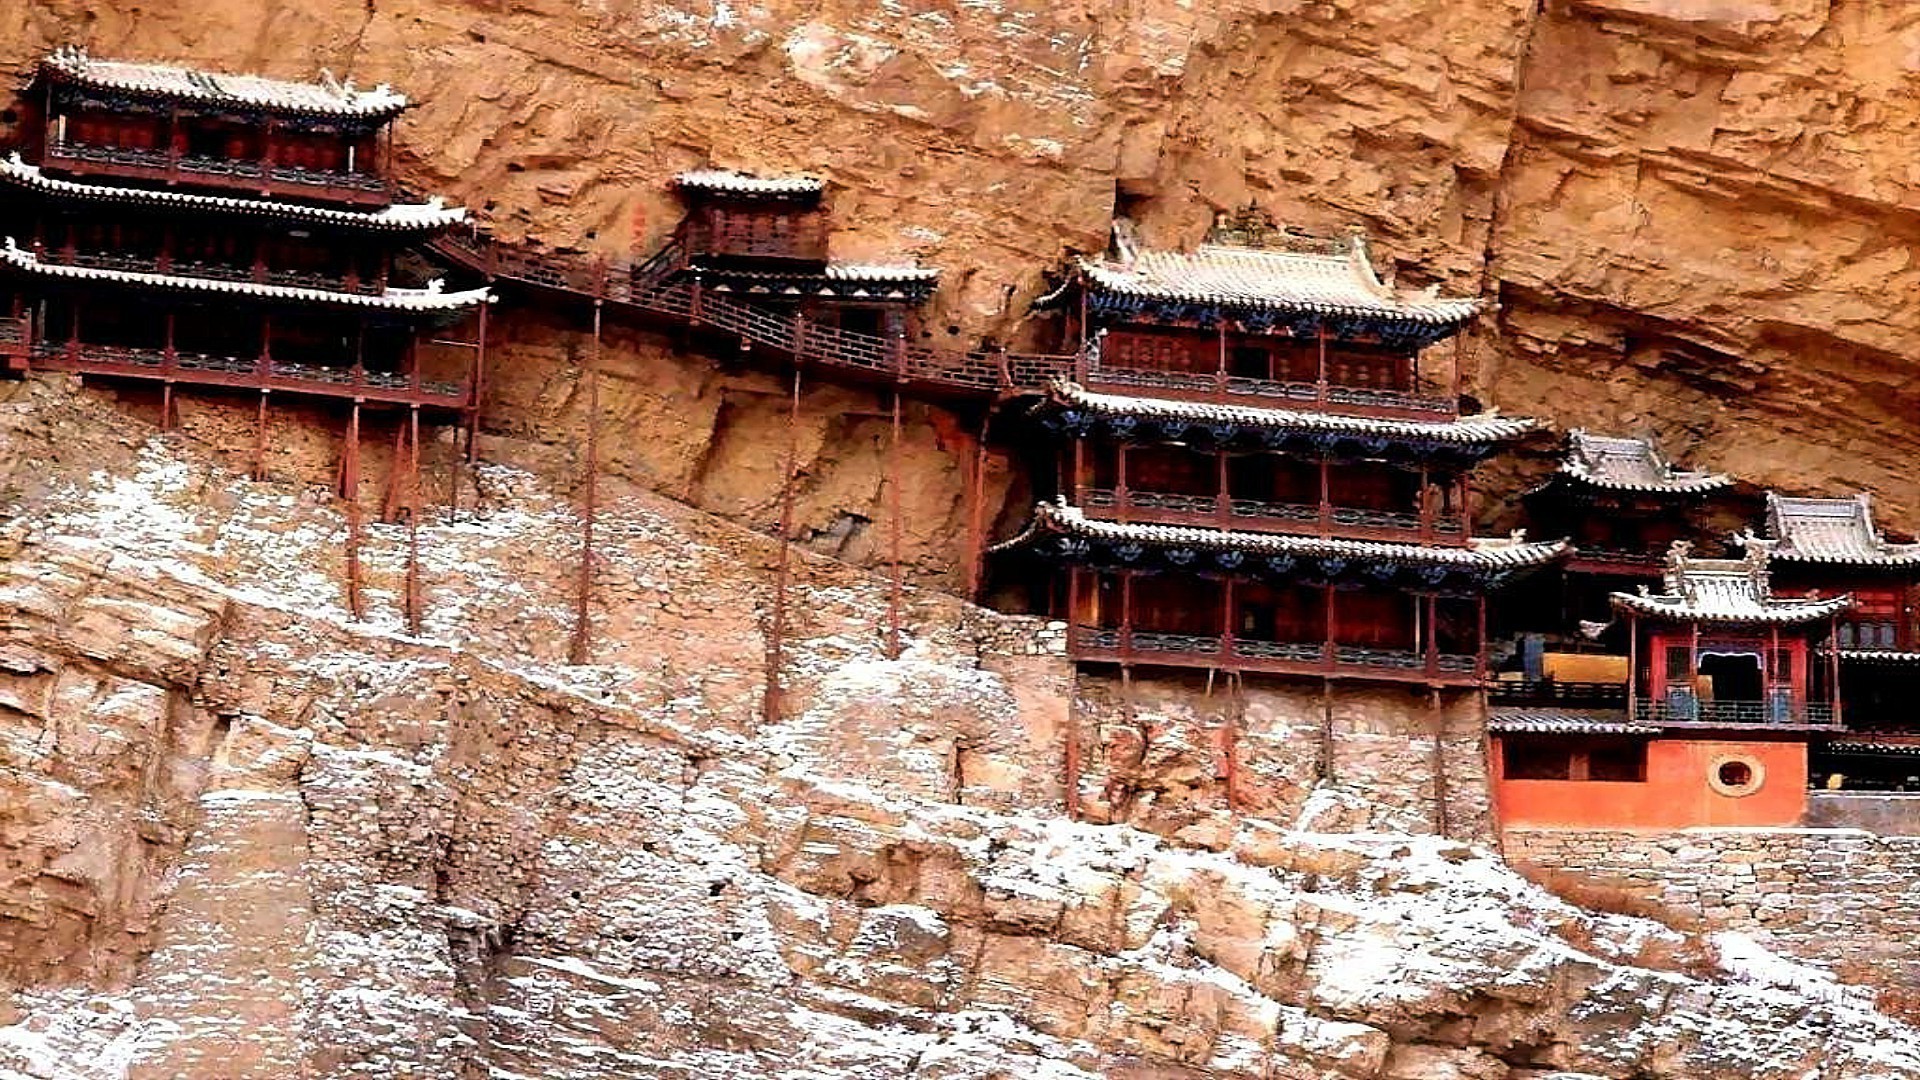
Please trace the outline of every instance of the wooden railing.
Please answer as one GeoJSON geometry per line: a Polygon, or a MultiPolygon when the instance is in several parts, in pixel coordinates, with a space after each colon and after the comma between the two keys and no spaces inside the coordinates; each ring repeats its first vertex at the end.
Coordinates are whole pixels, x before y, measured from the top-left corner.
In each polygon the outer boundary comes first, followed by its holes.
{"type": "Polygon", "coordinates": [[[77,172],[150,180],[186,181],[299,198],[343,202],[359,205],[379,205],[389,201],[392,189],[384,178],[366,173],[316,170],[227,158],[181,154],[167,150],[50,142],[44,154],[48,163],[77,172]]]}
{"type": "Polygon", "coordinates": [[[1277,642],[1224,636],[1183,634],[1127,628],[1102,628],[1077,625],[1072,628],[1070,652],[1076,659],[1130,664],[1203,667],[1284,674],[1460,686],[1478,685],[1481,680],[1481,661],[1476,655],[1349,645],[1332,642],[1277,642]]]}
{"type": "Polygon", "coordinates": [[[41,259],[50,263],[129,272],[160,274],[313,289],[334,292],[374,295],[380,292],[379,282],[346,275],[281,269],[263,266],[207,262],[125,253],[83,252],[62,248],[39,252],[41,259]]]}
{"type": "Polygon", "coordinates": [[[1830,704],[1792,701],[1665,699],[1641,699],[1635,702],[1635,715],[1638,720],[1665,725],[1737,726],[1764,725],[1829,727],[1835,724],[1834,712],[1830,704]]]}
{"type": "Polygon", "coordinates": [[[1052,379],[1071,376],[1075,360],[1067,356],[1014,353],[999,349],[950,350],[909,343],[904,338],[886,337],[819,325],[802,314],[742,303],[704,289],[698,280],[669,282],[687,266],[688,250],[678,237],[641,264],[498,243],[478,233],[464,236],[447,233],[430,243],[437,252],[477,273],[539,289],[602,300],[657,319],[728,333],[755,347],[801,362],[927,389],[975,395],[1038,392],[1052,379]]]}
{"type": "Polygon", "coordinates": [[[1419,513],[1319,504],[1295,504],[1231,498],[1224,495],[1152,492],[1129,489],[1082,488],[1075,497],[1081,508],[1105,512],[1095,516],[1148,523],[1323,535],[1368,540],[1461,542],[1465,537],[1464,518],[1457,513],[1435,515],[1426,519],[1419,513]]]}
{"type": "Polygon", "coordinates": [[[428,380],[412,374],[298,363],[264,357],[249,357],[78,342],[33,344],[29,354],[32,366],[37,369],[284,392],[443,408],[461,408],[467,404],[470,389],[467,381],[428,380]]]}
{"type": "Polygon", "coordinates": [[[1152,390],[1157,394],[1259,406],[1323,410],[1331,407],[1348,414],[1396,419],[1445,420],[1458,415],[1457,401],[1399,390],[1281,381],[1228,375],[1223,372],[1191,372],[1151,370],[1103,365],[1095,356],[1085,366],[1081,380],[1093,387],[1152,390]]]}

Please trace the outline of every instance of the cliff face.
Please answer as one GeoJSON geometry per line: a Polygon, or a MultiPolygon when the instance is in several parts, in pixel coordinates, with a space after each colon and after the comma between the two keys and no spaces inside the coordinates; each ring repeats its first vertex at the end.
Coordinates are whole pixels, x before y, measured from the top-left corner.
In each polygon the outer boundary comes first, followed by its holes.
{"type": "MultiPolygon", "coordinates": [[[[477,503],[422,523],[423,634],[402,632],[403,527],[369,528],[366,620],[347,619],[336,562],[345,519],[308,485],[243,480],[187,436],[160,436],[64,380],[11,384],[0,401],[0,481],[12,497],[0,591],[0,750],[6,753],[0,977],[12,992],[0,1018],[0,1075],[51,1080],[204,1077],[775,1077],[1306,1079],[1920,1077],[1919,1033],[1871,1011],[1870,993],[1770,957],[1740,938],[1693,939],[1646,921],[1582,912],[1525,883],[1482,850],[1429,835],[1294,830],[1283,804],[1242,816],[1180,798],[1192,763],[1139,753],[1129,766],[1167,834],[1058,816],[1068,685],[1065,661],[1020,645],[1045,629],[915,591],[904,657],[885,660],[874,620],[886,583],[817,556],[796,566],[786,711],[771,724],[758,717],[772,544],[638,490],[609,492],[593,666],[565,664],[572,515],[509,442],[490,443],[477,503]]],[[[1366,783],[1318,786],[1297,816],[1321,827],[1419,827],[1389,806],[1370,819],[1366,783]]],[[[1257,774],[1263,791],[1287,792],[1286,778],[1257,774]]],[[[1112,735],[1095,708],[1083,735],[1112,735]]]]}
{"type": "MultiPolygon", "coordinates": [[[[1916,1034],[1872,1013],[1857,993],[1751,952],[1560,905],[1462,845],[1420,837],[1448,764],[1478,761],[1470,722],[1438,717],[1429,764],[1417,709],[1353,708],[1316,763],[1317,713],[1279,697],[1248,704],[1247,815],[1224,809],[1218,719],[1190,688],[1149,687],[1123,708],[1045,652],[1045,629],[910,591],[908,656],[880,658],[883,587],[848,565],[879,562],[887,426],[869,393],[809,385],[796,430],[802,539],[784,718],[760,723],[774,548],[751,531],[774,523],[788,385],[615,327],[602,345],[606,497],[592,667],[568,666],[585,334],[561,312],[504,310],[481,469],[458,470],[445,440],[426,447],[430,500],[467,509],[422,523],[426,625],[403,632],[404,529],[369,528],[367,622],[349,621],[341,598],[343,519],[324,491],[336,451],[323,414],[276,410],[267,484],[242,480],[218,452],[252,445],[244,419],[188,397],[180,435],[156,438],[141,408],[50,378],[0,388],[0,981],[0,1076],[313,1076],[1350,1077],[1902,1077],[1916,1034]],[[1085,745],[1092,828],[1058,819],[1067,733],[1085,745]]],[[[0,8],[0,61],[23,66],[53,44],[274,74],[394,81],[422,102],[400,127],[407,179],[477,206],[500,233],[615,253],[650,248],[678,216],[664,181],[693,164],[820,172],[831,180],[841,258],[919,258],[946,271],[926,328],[936,342],[1045,342],[1026,305],[1064,252],[1099,248],[1117,211],[1161,245],[1193,242],[1215,209],[1256,202],[1287,222],[1366,226],[1400,277],[1498,300],[1458,352],[1486,401],[1562,423],[1657,431],[1683,457],[1803,490],[1874,487],[1892,518],[1915,511],[1911,284],[1915,23],[1900,5],[1789,0],[1653,0],[815,4],[393,0],[125,5],[30,0],[0,8]]],[[[976,419],[912,404],[900,461],[912,577],[954,586],[976,419]]],[[[988,497],[1016,509],[1023,495],[1007,461],[987,461],[988,497]]],[[[369,429],[371,479],[393,433],[369,429]]]]}
{"type": "MultiPolygon", "coordinates": [[[[502,233],[616,253],[649,249],[679,216],[665,180],[693,164],[818,172],[831,180],[841,258],[919,258],[946,270],[926,331],[935,342],[1047,343],[1052,328],[1026,314],[1042,275],[1068,251],[1101,248],[1114,212],[1129,214],[1157,244],[1192,243],[1216,209],[1258,202],[1281,220],[1319,227],[1363,225],[1401,277],[1499,301],[1458,350],[1482,399],[1565,425],[1657,431],[1675,453],[1806,492],[1874,488],[1891,520],[1920,510],[1920,492],[1906,474],[1916,390],[1900,359],[1920,345],[1913,301],[1915,54],[1920,32],[1904,5],[1815,0],[1472,0],[1390,2],[811,4],[711,2],[449,3],[444,0],[115,6],[31,0],[0,13],[0,61],[24,65],[52,43],[81,39],[99,50],[307,78],[317,70],[402,86],[421,102],[399,128],[408,179],[470,202],[502,233]]],[[[673,398],[646,362],[616,353],[608,366],[643,376],[611,390],[613,468],[756,525],[769,522],[766,452],[708,454],[709,441],[770,448],[752,392],[682,370],[673,398]]],[[[854,531],[883,513],[873,431],[829,429],[839,400],[820,409],[801,522],[825,549],[866,560],[854,531]]],[[[918,575],[953,583],[959,478],[926,454],[915,523],[940,521],[906,544],[918,575]]],[[[493,412],[528,437],[565,443],[579,411],[546,416],[513,394],[536,384],[552,406],[573,402],[572,369],[535,348],[493,412]]],[[[922,444],[953,442],[920,420],[922,444]]],[[[551,342],[551,326],[538,322],[524,336],[551,342]]]]}

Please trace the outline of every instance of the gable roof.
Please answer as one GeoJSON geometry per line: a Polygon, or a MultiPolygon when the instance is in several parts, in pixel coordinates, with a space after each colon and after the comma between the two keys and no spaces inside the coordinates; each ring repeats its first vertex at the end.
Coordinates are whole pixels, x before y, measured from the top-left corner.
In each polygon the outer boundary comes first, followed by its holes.
{"type": "Polygon", "coordinates": [[[350,80],[342,85],[329,79],[320,83],[291,82],[252,75],[225,74],[165,64],[92,59],[84,49],[69,46],[57,50],[41,60],[40,70],[51,79],[81,86],[182,100],[256,107],[278,112],[347,117],[387,117],[397,114],[408,106],[408,99],[384,83],[369,90],[356,90],[350,80]]]}
{"type": "Polygon", "coordinates": [[[1643,615],[1685,622],[1791,625],[1827,618],[1846,610],[1853,603],[1850,594],[1821,599],[1777,598],[1772,595],[1766,548],[1752,548],[1744,559],[1699,559],[1690,557],[1688,543],[1676,542],[1670,551],[1663,581],[1664,592],[1612,593],[1610,597],[1613,608],[1643,615]]]}
{"type": "Polygon", "coordinates": [[[1567,452],[1559,472],[1575,481],[1596,488],[1620,491],[1670,493],[1697,493],[1728,486],[1733,482],[1729,475],[1677,468],[1663,456],[1650,438],[1596,435],[1580,428],[1569,431],[1567,452]]]}
{"type": "Polygon", "coordinates": [[[1743,531],[1734,540],[1749,550],[1765,546],[1774,558],[1792,562],[1843,565],[1894,566],[1920,564],[1920,544],[1895,544],[1887,542],[1880,534],[1873,520],[1870,494],[1862,491],[1851,498],[1836,499],[1783,496],[1771,491],[1767,493],[1767,539],[1743,531]]]}
{"type": "Polygon", "coordinates": [[[824,192],[825,187],[823,179],[808,175],[793,175],[774,177],[762,177],[729,169],[703,169],[683,172],[674,177],[674,185],[683,191],[723,195],[792,197],[799,196],[817,196],[824,192]]]}

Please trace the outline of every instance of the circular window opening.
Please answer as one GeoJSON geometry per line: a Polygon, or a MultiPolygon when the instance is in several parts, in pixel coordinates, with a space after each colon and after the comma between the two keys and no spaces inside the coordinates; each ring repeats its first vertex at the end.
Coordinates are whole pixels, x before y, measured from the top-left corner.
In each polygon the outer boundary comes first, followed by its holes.
{"type": "Polygon", "coordinates": [[[1741,797],[1750,795],[1759,790],[1764,780],[1764,767],[1757,759],[1744,755],[1731,755],[1716,759],[1710,768],[1708,778],[1710,787],[1719,794],[1729,797],[1741,797]]]}

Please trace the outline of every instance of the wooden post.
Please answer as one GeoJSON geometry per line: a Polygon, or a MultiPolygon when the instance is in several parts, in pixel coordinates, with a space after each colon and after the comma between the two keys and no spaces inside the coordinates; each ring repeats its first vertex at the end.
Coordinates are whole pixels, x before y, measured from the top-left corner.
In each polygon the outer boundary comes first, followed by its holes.
{"type": "Polygon", "coordinates": [[[1117,446],[1115,505],[1117,518],[1122,522],[1130,521],[1131,501],[1131,493],[1128,483],[1127,464],[1129,445],[1121,441],[1117,446]]]}
{"type": "Polygon", "coordinates": [[[1488,644],[1487,639],[1487,621],[1488,607],[1486,594],[1482,592],[1476,596],[1476,631],[1475,678],[1483,683],[1488,676],[1487,667],[1488,644]]]}
{"type": "Polygon", "coordinates": [[[1317,401],[1322,404],[1327,403],[1329,387],[1327,365],[1327,332],[1323,322],[1317,329],[1317,358],[1316,383],[1317,401]]]}
{"type": "Polygon", "coordinates": [[[408,546],[405,591],[406,618],[410,633],[418,637],[422,632],[423,602],[420,572],[418,527],[421,510],[419,471],[420,409],[416,403],[409,410],[407,434],[406,479],[408,546]]]}
{"type": "Polygon", "coordinates": [[[792,375],[778,532],[778,549],[775,580],[775,591],[766,648],[766,672],[763,699],[763,721],[769,723],[777,722],[782,717],[782,672],[787,593],[789,577],[794,486],[797,469],[798,439],[797,433],[802,374],[801,361],[796,357],[792,375]]]}
{"type": "MultiPolygon", "coordinates": [[[[486,360],[490,300],[479,305],[477,336],[477,343],[472,367],[470,395],[468,408],[466,460],[470,465],[475,459],[475,440],[479,424],[486,378],[486,360]]],[[[492,288],[495,279],[488,277],[488,289],[492,288]]]]}
{"type": "Polygon", "coordinates": [[[1833,725],[1843,726],[1844,722],[1840,689],[1840,676],[1841,672],[1838,631],[1838,613],[1830,617],[1829,645],[1828,649],[1830,686],[1829,694],[1833,725]]]}
{"type": "Polygon", "coordinates": [[[1330,462],[1328,456],[1322,455],[1319,460],[1319,475],[1320,479],[1318,524],[1322,536],[1330,534],[1332,523],[1332,508],[1330,496],[1330,462]]]}
{"type": "Polygon", "coordinates": [[[1063,780],[1065,811],[1069,821],[1078,821],[1081,815],[1080,778],[1082,769],[1078,719],[1078,671],[1076,667],[1070,673],[1066,723],[1064,734],[1064,776],[1063,780]]]}
{"type": "Polygon", "coordinates": [[[1224,712],[1223,741],[1225,801],[1230,814],[1238,814],[1243,805],[1239,790],[1238,736],[1244,719],[1244,693],[1241,673],[1236,671],[1228,674],[1228,705],[1224,712]]]}
{"type": "Polygon", "coordinates": [[[258,400],[256,416],[256,430],[251,475],[254,480],[261,481],[266,478],[265,467],[267,417],[269,394],[269,390],[262,389],[258,400]]]}
{"type": "Polygon", "coordinates": [[[1123,657],[1130,656],[1132,651],[1132,633],[1133,629],[1132,608],[1132,591],[1134,572],[1130,569],[1121,571],[1121,605],[1119,628],[1120,649],[1123,657]]]}
{"type": "Polygon", "coordinates": [[[1445,716],[1441,704],[1440,690],[1436,687],[1429,687],[1429,710],[1433,725],[1432,742],[1432,763],[1431,767],[1434,799],[1433,815],[1435,832],[1442,837],[1450,836],[1450,816],[1448,806],[1448,789],[1444,753],[1445,716]]]}
{"type": "Polygon", "coordinates": [[[1334,747],[1331,689],[1331,680],[1323,677],[1320,696],[1321,716],[1319,744],[1316,765],[1316,780],[1323,782],[1333,782],[1336,778],[1334,747]]]}
{"type": "Polygon", "coordinates": [[[595,298],[593,306],[592,339],[585,374],[587,393],[587,431],[585,452],[581,547],[576,586],[575,623],[568,662],[578,666],[588,663],[591,655],[591,632],[590,607],[593,566],[594,531],[597,514],[597,479],[599,407],[599,366],[602,326],[602,300],[595,298]]]}
{"type": "Polygon", "coordinates": [[[1627,684],[1627,716],[1629,724],[1636,720],[1638,712],[1639,675],[1638,653],[1639,649],[1639,636],[1637,626],[1637,614],[1630,613],[1628,617],[1629,649],[1629,670],[1627,684]]]}
{"type": "MultiPolygon", "coordinates": [[[[356,620],[364,617],[361,590],[361,572],[360,555],[362,523],[358,498],[360,482],[359,450],[361,403],[356,399],[352,404],[346,432],[341,484],[341,492],[346,501],[347,541],[346,559],[348,576],[347,597],[350,614],[356,620]]],[[[262,394],[263,415],[265,398],[262,394]]]]}
{"type": "MultiPolygon", "coordinates": [[[[1428,593],[1424,598],[1425,618],[1425,665],[1430,678],[1438,675],[1437,595],[1428,593]]],[[[1416,622],[1421,618],[1416,608],[1416,622]]]]}
{"type": "Polygon", "coordinates": [[[1325,624],[1325,640],[1323,644],[1323,668],[1330,673],[1336,664],[1337,648],[1335,643],[1337,623],[1335,599],[1336,591],[1330,583],[1323,587],[1325,602],[1324,620],[1325,624]]]}
{"type": "Polygon", "coordinates": [[[902,489],[899,460],[902,425],[902,404],[899,383],[896,379],[891,398],[890,438],[888,456],[889,578],[888,621],[886,652],[889,659],[898,660],[902,652],[903,566],[901,556],[902,530],[902,489]]]}

